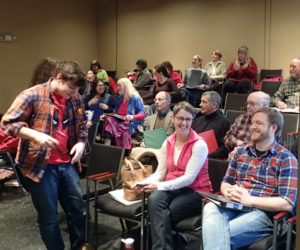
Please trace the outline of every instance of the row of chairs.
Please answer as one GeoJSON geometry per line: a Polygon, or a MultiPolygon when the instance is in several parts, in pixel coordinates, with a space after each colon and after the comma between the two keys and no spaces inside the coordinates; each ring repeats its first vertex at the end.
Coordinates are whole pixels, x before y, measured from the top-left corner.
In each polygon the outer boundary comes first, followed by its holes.
{"type": "MultiPolygon", "coordinates": [[[[149,240],[148,238],[149,232],[148,228],[149,224],[147,217],[147,205],[142,202],[127,206],[115,201],[109,194],[105,194],[98,197],[95,195],[94,206],[95,238],[97,238],[98,213],[100,213],[120,218],[121,229],[125,231],[127,230],[125,221],[130,221],[138,223],[141,227],[141,236],[140,249],[147,249],[149,240]]],[[[116,188],[117,186],[121,169],[121,162],[124,152],[123,148],[94,143],[92,147],[91,156],[89,163],[87,175],[88,184],[87,187],[92,183],[97,186],[99,181],[112,181],[112,189],[116,188]]],[[[285,241],[286,228],[281,226],[288,218],[288,213],[280,213],[273,217],[274,223],[273,234],[252,244],[252,245],[244,249],[272,249],[276,249],[277,246],[285,241]]],[[[213,159],[209,159],[209,174],[213,189],[214,192],[219,192],[220,184],[226,172],[228,162],[213,159]]],[[[181,221],[173,228],[175,232],[185,233],[190,232],[199,237],[201,243],[201,215],[185,219],[181,221]]],[[[89,208],[89,202],[87,199],[87,207],[89,208]]],[[[87,229],[89,224],[87,219],[87,229]]]]}

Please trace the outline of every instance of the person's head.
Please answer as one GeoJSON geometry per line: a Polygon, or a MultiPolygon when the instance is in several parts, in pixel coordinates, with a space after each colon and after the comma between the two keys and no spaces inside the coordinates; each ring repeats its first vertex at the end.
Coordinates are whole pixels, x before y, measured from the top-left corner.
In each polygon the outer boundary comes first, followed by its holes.
{"type": "Polygon", "coordinates": [[[55,93],[56,93],[62,96],[63,98],[68,99],[73,95],[77,93],[80,88],[84,88],[85,84],[85,75],[83,71],[77,62],[71,61],[61,61],[57,66],[55,80],[56,78],[56,83],[54,89],[55,93]]]}
{"type": "Polygon", "coordinates": [[[220,50],[216,49],[217,50],[213,50],[211,55],[212,59],[213,62],[217,62],[218,61],[222,58],[222,54],[220,50]]]}
{"type": "Polygon", "coordinates": [[[138,72],[139,72],[143,71],[146,67],[147,69],[147,61],[145,59],[141,58],[137,60],[136,63],[137,68],[138,72]]]}
{"type": "Polygon", "coordinates": [[[300,57],[296,57],[291,61],[290,66],[290,76],[295,79],[300,79],[300,57]]]}
{"type": "Polygon", "coordinates": [[[253,114],[251,122],[250,133],[251,131],[251,141],[255,143],[262,142],[266,140],[274,140],[276,137],[279,138],[281,137],[281,132],[283,127],[284,121],[283,117],[280,111],[277,110],[269,107],[265,107],[263,108],[257,109],[253,114]]]}
{"type": "Polygon", "coordinates": [[[200,55],[194,55],[192,59],[192,67],[195,68],[200,68],[198,67],[202,68],[202,59],[200,55]]]}
{"type": "Polygon", "coordinates": [[[159,64],[154,67],[154,72],[155,76],[159,79],[163,76],[167,77],[168,78],[170,77],[165,66],[163,64],[159,64]]]}
{"type": "Polygon", "coordinates": [[[96,60],[92,60],[90,66],[90,71],[91,69],[94,73],[95,75],[101,68],[101,66],[98,60],[94,59],[96,60]]]}
{"type": "Polygon", "coordinates": [[[157,111],[161,113],[165,113],[169,108],[169,106],[171,102],[171,96],[168,92],[164,91],[160,91],[160,92],[156,94],[154,101],[155,101],[155,106],[157,111]]]}
{"type": "Polygon", "coordinates": [[[118,94],[123,96],[124,100],[128,100],[134,95],[139,95],[137,91],[134,87],[131,81],[127,78],[122,78],[117,81],[118,94]]]}
{"type": "Polygon", "coordinates": [[[213,91],[207,91],[202,94],[200,105],[202,115],[208,115],[218,110],[221,102],[221,98],[219,94],[217,92],[213,91]]]}
{"type": "Polygon", "coordinates": [[[267,93],[260,91],[255,91],[257,92],[253,92],[248,96],[247,101],[247,110],[251,115],[256,110],[263,107],[269,107],[270,101],[270,97],[267,93]]]}
{"type": "Polygon", "coordinates": [[[95,93],[100,96],[102,96],[100,97],[104,96],[107,91],[107,87],[101,80],[97,80],[97,84],[95,85],[93,86],[95,86],[95,90],[94,93],[95,93]]]}
{"type": "Polygon", "coordinates": [[[244,45],[238,48],[238,60],[241,64],[242,63],[248,62],[249,58],[248,60],[248,55],[249,51],[247,46],[245,45],[244,45]]]}
{"type": "Polygon", "coordinates": [[[56,68],[59,62],[60,61],[54,58],[47,57],[47,58],[42,59],[38,64],[34,70],[33,73],[30,83],[30,86],[34,86],[41,83],[47,82],[49,79],[50,78],[56,76],[56,68]]]}
{"type": "Polygon", "coordinates": [[[168,61],[165,61],[161,64],[165,66],[168,72],[169,75],[172,71],[173,73],[173,68],[172,64],[168,61]]]}
{"type": "Polygon", "coordinates": [[[193,106],[187,102],[183,101],[184,102],[180,102],[175,105],[173,111],[173,120],[176,132],[179,133],[187,133],[190,128],[193,120],[195,116],[195,110],[193,106]]]}
{"type": "Polygon", "coordinates": [[[87,73],[86,78],[88,82],[94,82],[95,78],[95,76],[92,70],[89,70],[87,73]]]}

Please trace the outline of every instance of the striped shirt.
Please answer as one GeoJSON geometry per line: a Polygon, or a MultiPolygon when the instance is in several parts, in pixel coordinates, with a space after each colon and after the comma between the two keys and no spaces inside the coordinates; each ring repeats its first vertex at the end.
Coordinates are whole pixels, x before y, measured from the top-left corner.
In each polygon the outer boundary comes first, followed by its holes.
{"type": "Polygon", "coordinates": [[[247,146],[238,148],[234,156],[231,158],[228,169],[224,178],[223,182],[233,185],[235,184],[240,185],[247,189],[252,196],[263,197],[280,197],[286,200],[295,207],[297,198],[297,169],[298,163],[295,157],[289,151],[279,144],[275,142],[270,149],[258,157],[256,153],[254,144],[248,144],[247,146]]]}
{"type": "Polygon", "coordinates": [[[294,108],[299,107],[300,89],[300,79],[296,80],[290,77],[287,77],[281,84],[279,88],[272,99],[273,105],[274,103],[275,106],[278,101],[286,102],[288,108],[294,108]]]}
{"type": "MultiPolygon", "coordinates": [[[[1,125],[5,133],[15,137],[19,130],[23,127],[27,127],[51,136],[53,123],[54,104],[51,93],[51,84],[52,78],[47,83],[41,84],[25,90],[18,95],[11,106],[3,117],[1,125]]],[[[50,148],[41,148],[34,140],[29,140],[21,139],[21,143],[19,144],[16,162],[19,164],[24,175],[35,181],[40,181],[46,168],[51,150],[50,148]]],[[[87,137],[86,116],[84,110],[84,106],[79,95],[76,94],[69,99],[66,105],[69,119],[69,137],[68,146],[69,150],[78,142],[87,142],[87,137]]]]}

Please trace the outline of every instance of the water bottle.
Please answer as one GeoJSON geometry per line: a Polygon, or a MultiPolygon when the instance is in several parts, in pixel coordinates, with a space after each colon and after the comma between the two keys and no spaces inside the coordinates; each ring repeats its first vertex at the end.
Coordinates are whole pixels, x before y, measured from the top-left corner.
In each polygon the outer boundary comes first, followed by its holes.
{"type": "Polygon", "coordinates": [[[124,244],[125,250],[134,250],[134,239],[132,238],[128,238],[124,239],[121,239],[121,240],[124,244]]]}

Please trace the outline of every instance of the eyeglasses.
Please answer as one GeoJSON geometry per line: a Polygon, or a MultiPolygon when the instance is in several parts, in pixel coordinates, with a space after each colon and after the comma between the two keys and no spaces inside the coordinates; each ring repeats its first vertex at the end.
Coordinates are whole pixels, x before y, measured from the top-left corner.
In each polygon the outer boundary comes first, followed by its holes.
{"type": "Polygon", "coordinates": [[[154,102],[159,101],[163,101],[167,99],[163,98],[165,99],[161,98],[156,98],[155,97],[154,102]]]}
{"type": "Polygon", "coordinates": [[[106,85],[102,84],[97,84],[97,86],[101,86],[101,87],[106,85]]]}
{"type": "Polygon", "coordinates": [[[192,121],[194,119],[189,117],[187,118],[186,118],[179,116],[175,116],[176,119],[182,123],[182,122],[186,121],[187,123],[192,121]]]}
{"type": "Polygon", "coordinates": [[[255,106],[259,104],[259,102],[246,102],[246,107],[247,105],[251,106],[255,106]]]}

